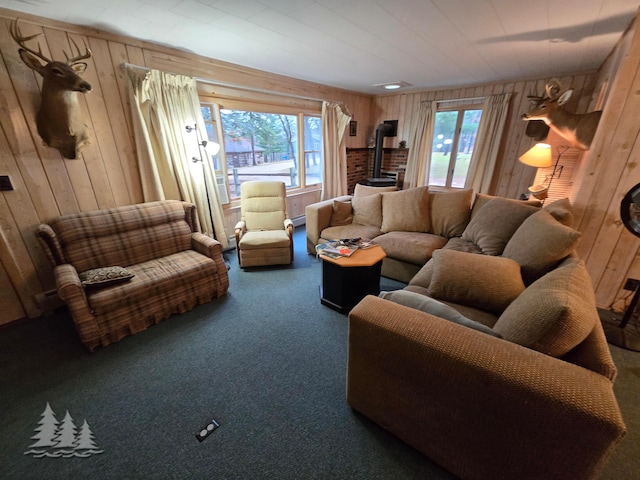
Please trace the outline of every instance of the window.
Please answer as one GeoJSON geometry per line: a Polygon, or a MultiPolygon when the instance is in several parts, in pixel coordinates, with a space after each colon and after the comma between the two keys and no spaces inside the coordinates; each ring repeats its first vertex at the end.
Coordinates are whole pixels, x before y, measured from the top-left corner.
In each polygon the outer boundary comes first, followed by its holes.
{"type": "Polygon", "coordinates": [[[305,186],[322,184],[322,159],[322,131],[321,118],[318,116],[311,116],[305,115],[303,120],[304,124],[304,137],[305,179],[305,186]]]}
{"type": "MultiPolygon", "coordinates": [[[[207,140],[211,142],[215,142],[219,144],[218,136],[213,105],[209,104],[201,104],[201,110],[207,133],[207,140]]],[[[229,194],[225,180],[225,172],[222,166],[219,155],[212,155],[212,160],[215,172],[217,187],[218,185],[218,192],[221,203],[225,204],[229,202],[229,194]]]]}
{"type": "Polygon", "coordinates": [[[436,114],[434,130],[434,138],[429,176],[429,185],[451,188],[464,188],[471,157],[475,143],[478,128],[482,113],[482,109],[478,109],[476,105],[463,108],[453,110],[439,111],[436,114]]]}
{"type": "MultiPolygon", "coordinates": [[[[215,163],[216,173],[225,178],[230,198],[238,198],[240,194],[240,185],[247,180],[276,180],[283,181],[288,189],[301,188],[321,184],[322,180],[322,135],[320,115],[272,111],[262,111],[231,109],[220,109],[220,123],[224,146],[223,166],[215,163]]],[[[202,109],[210,140],[216,138],[212,105],[202,103],[202,109]]]]}

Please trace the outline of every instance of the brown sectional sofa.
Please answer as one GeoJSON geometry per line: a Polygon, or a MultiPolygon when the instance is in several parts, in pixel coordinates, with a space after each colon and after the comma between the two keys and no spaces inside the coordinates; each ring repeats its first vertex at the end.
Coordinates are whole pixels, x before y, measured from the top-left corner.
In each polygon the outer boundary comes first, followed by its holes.
{"type": "MultiPolygon", "coordinates": [[[[347,376],[347,401],[351,406],[464,480],[595,479],[617,443],[627,432],[612,388],[616,372],[597,312],[593,290],[586,268],[573,252],[581,234],[572,228],[573,215],[568,199],[541,206],[462,191],[451,193],[430,193],[425,189],[405,194],[407,202],[396,202],[400,192],[393,192],[392,203],[383,199],[392,192],[379,193],[382,216],[405,214],[418,195],[429,207],[430,219],[422,220],[421,232],[394,232],[379,225],[380,234],[374,236],[393,260],[382,273],[409,283],[403,290],[366,297],[349,312],[349,342],[347,376]],[[395,244],[383,236],[394,237],[395,244]],[[420,266],[421,256],[428,257],[420,266]],[[422,252],[405,252],[413,248],[422,252]]],[[[307,209],[308,246],[316,240],[366,235],[373,226],[354,223],[358,201],[352,204],[354,218],[348,221],[347,208],[328,200],[307,209]]]]}
{"type": "MultiPolygon", "coordinates": [[[[470,220],[483,205],[494,197],[485,195],[474,196],[472,189],[443,193],[431,192],[425,187],[397,192],[396,187],[370,187],[357,184],[353,196],[344,196],[316,203],[306,207],[307,253],[314,255],[316,244],[336,239],[361,237],[373,239],[382,246],[387,255],[382,264],[382,275],[407,283],[431,257],[433,251],[444,247],[450,240],[461,236],[470,220]]],[[[526,202],[534,206],[540,206],[540,202],[526,202]]]]}
{"type": "Polygon", "coordinates": [[[45,252],[53,266],[58,294],[68,305],[81,340],[89,350],[115,342],[128,335],[137,333],[175,313],[182,313],[225,294],[230,284],[220,243],[199,232],[194,205],[174,200],[168,200],[66,215],[39,226],[36,233],[45,252]]]}

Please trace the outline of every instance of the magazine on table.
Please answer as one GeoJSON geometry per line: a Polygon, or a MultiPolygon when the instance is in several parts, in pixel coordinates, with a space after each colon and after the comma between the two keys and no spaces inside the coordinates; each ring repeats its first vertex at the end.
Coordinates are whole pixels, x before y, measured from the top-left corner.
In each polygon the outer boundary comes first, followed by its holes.
{"type": "Polygon", "coordinates": [[[375,245],[371,240],[359,238],[355,238],[351,239],[342,239],[317,245],[316,248],[317,255],[321,254],[331,258],[349,257],[359,249],[364,249],[369,248],[375,245]]]}

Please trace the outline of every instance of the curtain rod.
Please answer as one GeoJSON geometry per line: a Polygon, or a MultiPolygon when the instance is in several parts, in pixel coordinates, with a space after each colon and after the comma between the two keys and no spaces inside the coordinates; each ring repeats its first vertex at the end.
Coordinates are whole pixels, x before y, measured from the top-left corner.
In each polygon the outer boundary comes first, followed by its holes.
{"type": "Polygon", "coordinates": [[[443,100],[438,100],[437,103],[451,103],[465,101],[477,101],[482,100],[483,102],[486,98],[486,96],[480,96],[478,97],[474,97],[462,98],[443,100]]]}
{"type": "MultiPolygon", "coordinates": [[[[329,101],[341,104],[345,104],[342,101],[328,100],[287,93],[283,93],[259,88],[246,86],[225,82],[216,81],[199,77],[195,77],[196,81],[202,83],[215,86],[219,86],[238,89],[258,93],[262,93],[266,94],[298,99],[322,102],[325,101],[329,101]]],[[[128,63],[125,62],[121,64],[122,69],[129,68],[141,70],[146,72],[151,71],[151,68],[128,63]]]]}

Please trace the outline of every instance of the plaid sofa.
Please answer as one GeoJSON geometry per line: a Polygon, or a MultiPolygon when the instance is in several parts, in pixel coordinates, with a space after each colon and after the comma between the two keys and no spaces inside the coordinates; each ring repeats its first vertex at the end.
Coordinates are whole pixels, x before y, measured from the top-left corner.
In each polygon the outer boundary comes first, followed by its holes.
{"type": "Polygon", "coordinates": [[[104,346],[141,331],[175,313],[182,313],[225,294],[228,289],[229,281],[220,243],[199,232],[194,205],[176,200],[166,200],[62,216],[38,227],[36,234],[48,258],[53,265],[58,294],[68,305],[82,343],[91,351],[98,346],[104,346]],[[134,277],[96,286],[83,283],[83,272],[115,266],[123,267],[134,277]]]}

